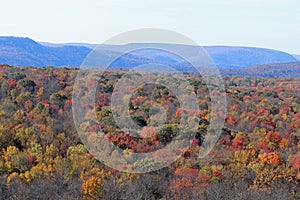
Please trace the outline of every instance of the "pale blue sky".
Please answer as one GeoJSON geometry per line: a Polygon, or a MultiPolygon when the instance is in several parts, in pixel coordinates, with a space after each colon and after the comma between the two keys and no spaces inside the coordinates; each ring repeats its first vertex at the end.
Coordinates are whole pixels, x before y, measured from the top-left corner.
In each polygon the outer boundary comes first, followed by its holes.
{"type": "Polygon", "coordinates": [[[1,0],[0,25],[0,35],[26,36],[35,40],[59,43],[66,42],[78,42],[101,43],[113,36],[126,31],[142,28],[166,28],[184,34],[202,45],[239,45],[263,47],[281,50],[291,53],[300,54],[300,0],[294,0],[6,0],[1,0]]]}

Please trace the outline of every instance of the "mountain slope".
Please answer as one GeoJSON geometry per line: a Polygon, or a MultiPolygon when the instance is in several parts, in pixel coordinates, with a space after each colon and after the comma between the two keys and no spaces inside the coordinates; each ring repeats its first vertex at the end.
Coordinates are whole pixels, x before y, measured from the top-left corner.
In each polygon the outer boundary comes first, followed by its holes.
{"type": "Polygon", "coordinates": [[[57,67],[64,66],[80,66],[85,57],[90,53],[90,49],[84,47],[78,46],[71,46],[51,47],[47,47],[40,44],[28,38],[8,37],[0,37],[0,63],[12,65],[23,66],[32,66],[36,67],[43,66],[49,66],[49,65],[57,67]]]}

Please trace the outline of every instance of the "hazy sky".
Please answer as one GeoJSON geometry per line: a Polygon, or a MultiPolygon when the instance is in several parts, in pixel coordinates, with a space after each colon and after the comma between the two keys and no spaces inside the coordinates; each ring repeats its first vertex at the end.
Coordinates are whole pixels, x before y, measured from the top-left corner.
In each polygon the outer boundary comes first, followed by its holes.
{"type": "Polygon", "coordinates": [[[164,28],[179,32],[189,37],[201,45],[242,45],[272,48],[300,55],[300,0],[294,0],[5,0],[1,0],[0,25],[0,35],[26,36],[35,40],[59,43],[64,42],[80,42],[101,43],[113,36],[126,31],[142,28],[164,28]]]}

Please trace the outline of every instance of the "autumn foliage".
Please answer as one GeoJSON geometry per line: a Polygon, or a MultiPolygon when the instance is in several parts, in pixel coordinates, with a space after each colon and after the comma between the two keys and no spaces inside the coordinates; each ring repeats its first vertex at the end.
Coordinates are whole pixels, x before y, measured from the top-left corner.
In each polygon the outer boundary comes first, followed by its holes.
{"type": "MultiPolygon", "coordinates": [[[[2,65],[0,70],[0,196],[4,199],[180,199],[248,199],[257,193],[261,196],[266,195],[265,200],[280,190],[282,194],[288,193],[283,197],[278,194],[276,198],[289,199],[300,199],[300,112],[299,79],[264,79],[258,78],[224,77],[225,91],[212,91],[227,98],[227,114],[219,111],[212,112],[208,88],[200,76],[183,74],[192,85],[199,104],[199,111],[193,110],[186,111],[180,108],[180,101],[169,89],[158,84],[140,86],[134,91],[131,97],[127,96],[121,100],[128,100],[128,110],[131,120],[139,127],[139,131],[123,130],[116,124],[110,102],[117,80],[124,75],[127,71],[117,71],[105,72],[101,81],[89,80],[79,88],[73,88],[74,83],[78,70],[65,68],[57,69],[52,67],[40,68],[21,68],[2,65]],[[134,153],[148,153],[161,149],[171,141],[175,140],[180,131],[179,127],[183,122],[192,123],[191,115],[195,115],[199,121],[196,125],[196,134],[190,137],[188,149],[174,149],[174,151],[182,155],[172,164],[160,170],[146,174],[122,173],[106,166],[94,158],[95,152],[89,152],[78,135],[73,121],[72,104],[72,96],[74,92],[81,95],[84,101],[94,88],[96,92],[94,104],[82,104],[83,123],[79,125],[86,135],[82,138],[96,143],[99,138],[118,148],[119,153],[127,160],[133,159],[134,153]],[[225,121],[219,140],[207,157],[199,159],[199,152],[204,141],[208,139],[207,130],[213,125],[209,122],[216,116],[221,117],[225,121]]],[[[125,169],[139,166],[150,170],[161,159],[172,160],[170,152],[162,151],[157,155],[157,161],[149,160],[140,160],[132,165],[120,165],[125,169]]],[[[116,150],[99,152],[113,159],[116,150]]],[[[121,86],[121,90],[128,90],[130,86],[121,86]]],[[[190,98],[187,94],[181,98],[190,98]]],[[[117,96],[122,94],[115,91],[117,96]]]]}

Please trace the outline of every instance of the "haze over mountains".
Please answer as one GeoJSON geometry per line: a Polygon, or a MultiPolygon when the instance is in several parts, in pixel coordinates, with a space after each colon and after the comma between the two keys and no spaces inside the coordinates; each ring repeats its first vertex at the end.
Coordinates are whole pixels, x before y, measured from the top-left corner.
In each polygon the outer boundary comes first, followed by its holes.
{"type": "Polygon", "coordinates": [[[300,55],[293,55],[296,59],[300,61],[300,55]]]}
{"type": "MultiPolygon", "coordinates": [[[[29,38],[11,37],[0,37],[0,64],[7,64],[17,66],[27,66],[40,67],[44,66],[65,67],[79,67],[87,56],[97,45],[93,44],[72,43],[64,44],[56,44],[37,42],[29,38]]],[[[244,69],[248,67],[262,65],[266,65],[282,63],[291,63],[300,61],[294,56],[284,52],[269,49],[246,47],[211,46],[206,46],[204,48],[219,68],[226,69],[244,69]]],[[[115,66],[125,69],[129,67],[132,67],[151,62],[167,64],[179,68],[189,67],[187,63],[183,60],[169,56],[160,51],[153,50],[149,51],[144,51],[136,53],[127,54],[123,56],[114,63],[115,66]]],[[[172,48],[185,48],[188,53],[193,48],[199,48],[194,46],[170,44],[161,44],[162,47],[169,45],[173,45],[172,48]]],[[[108,45],[108,50],[103,52],[103,56],[111,56],[118,53],[111,50],[113,46],[108,45]]],[[[124,46],[132,45],[137,48],[142,47],[142,44],[128,44],[124,46]]]]}

